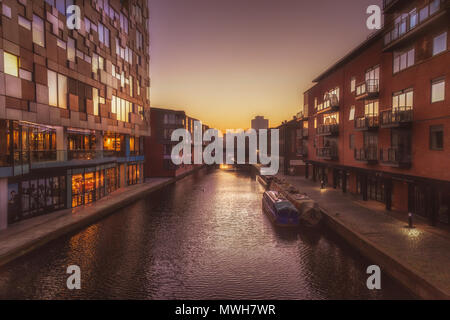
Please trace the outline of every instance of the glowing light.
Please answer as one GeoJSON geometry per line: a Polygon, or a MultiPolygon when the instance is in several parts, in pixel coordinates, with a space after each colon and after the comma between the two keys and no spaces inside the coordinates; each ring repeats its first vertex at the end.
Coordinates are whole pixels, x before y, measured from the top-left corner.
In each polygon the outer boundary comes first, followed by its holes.
{"type": "Polygon", "coordinates": [[[220,169],[227,169],[230,167],[226,164],[221,164],[220,167],[220,169]]]}

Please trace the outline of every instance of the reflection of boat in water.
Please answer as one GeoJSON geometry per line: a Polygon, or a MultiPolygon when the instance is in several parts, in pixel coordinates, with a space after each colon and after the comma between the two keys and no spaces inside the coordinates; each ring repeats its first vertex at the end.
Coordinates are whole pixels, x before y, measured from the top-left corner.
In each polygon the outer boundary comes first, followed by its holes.
{"type": "Polygon", "coordinates": [[[282,196],[282,195],[275,191],[266,191],[263,195],[263,210],[269,218],[275,225],[285,227],[297,227],[299,224],[299,213],[293,204],[282,196]]]}

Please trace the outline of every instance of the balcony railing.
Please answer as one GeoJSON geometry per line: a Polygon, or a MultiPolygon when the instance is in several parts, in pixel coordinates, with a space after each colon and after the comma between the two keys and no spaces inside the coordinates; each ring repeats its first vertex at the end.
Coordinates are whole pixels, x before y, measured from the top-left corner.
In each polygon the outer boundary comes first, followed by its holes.
{"type": "Polygon", "coordinates": [[[337,124],[322,124],[317,127],[316,132],[317,135],[322,136],[337,135],[339,132],[339,125],[337,124]]]}
{"type": "Polygon", "coordinates": [[[319,104],[315,109],[316,112],[324,112],[337,111],[339,108],[339,104],[340,104],[338,96],[335,94],[327,94],[327,95],[324,100],[323,103],[319,104]]]}
{"type": "Polygon", "coordinates": [[[377,147],[365,147],[367,148],[355,149],[354,152],[354,159],[357,161],[371,163],[376,163],[378,160],[378,152],[377,147]]]}
{"type": "Polygon", "coordinates": [[[326,147],[324,148],[317,148],[316,150],[316,154],[317,158],[321,159],[330,160],[334,160],[338,159],[338,152],[336,147],[326,147]]]}
{"type": "MultiPolygon", "coordinates": [[[[384,41],[385,47],[398,39],[399,39],[422,24],[427,21],[442,9],[441,0],[434,0],[424,7],[419,8],[415,11],[408,14],[400,21],[396,23],[390,31],[386,33],[384,41]]],[[[389,4],[395,1],[385,1],[385,5],[389,5],[389,4]]]]}
{"type": "Polygon", "coordinates": [[[34,150],[30,151],[17,151],[13,152],[13,155],[0,155],[0,167],[7,167],[23,165],[34,163],[57,162],[76,160],[89,160],[106,158],[117,157],[124,157],[125,153],[120,151],[98,150],[41,150],[37,151],[34,150]]]}
{"type": "Polygon", "coordinates": [[[355,92],[356,100],[369,99],[373,99],[379,96],[379,80],[377,79],[369,79],[371,80],[367,80],[360,84],[356,86],[355,92]]]}
{"type": "Polygon", "coordinates": [[[413,106],[408,106],[410,107],[405,107],[383,111],[381,113],[381,128],[388,128],[406,126],[410,124],[413,120],[413,106]]]}
{"type": "Polygon", "coordinates": [[[377,114],[375,115],[365,115],[364,117],[360,117],[355,119],[355,129],[361,131],[376,129],[379,127],[379,115],[377,114]]]}
{"type": "Polygon", "coordinates": [[[380,149],[380,162],[385,165],[397,167],[406,167],[411,165],[411,152],[409,152],[400,148],[390,148],[386,149],[380,149]]]}

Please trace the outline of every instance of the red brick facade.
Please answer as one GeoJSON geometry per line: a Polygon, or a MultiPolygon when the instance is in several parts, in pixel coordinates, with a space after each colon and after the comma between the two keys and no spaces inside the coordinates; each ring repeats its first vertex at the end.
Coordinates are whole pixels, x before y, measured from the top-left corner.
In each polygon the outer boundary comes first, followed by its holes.
{"type": "Polygon", "coordinates": [[[429,1],[389,1],[385,8],[385,27],[317,78],[313,87],[304,94],[304,111],[307,115],[300,120],[308,121],[309,129],[307,167],[306,175],[311,178],[325,181],[330,186],[342,189],[346,192],[357,193],[365,200],[372,199],[386,203],[386,208],[406,212],[410,211],[428,217],[433,224],[439,222],[450,223],[450,172],[447,167],[450,163],[450,28],[450,1],[439,0],[429,1]]]}

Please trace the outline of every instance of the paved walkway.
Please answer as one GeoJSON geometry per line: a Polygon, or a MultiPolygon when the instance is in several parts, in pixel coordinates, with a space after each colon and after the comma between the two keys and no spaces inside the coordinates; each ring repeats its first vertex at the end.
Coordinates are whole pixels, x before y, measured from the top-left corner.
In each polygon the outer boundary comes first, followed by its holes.
{"type": "Polygon", "coordinates": [[[405,222],[397,219],[381,210],[372,209],[364,206],[352,196],[330,188],[321,190],[319,184],[301,177],[285,176],[278,176],[296,186],[300,191],[305,193],[319,203],[320,207],[326,211],[327,215],[359,235],[385,254],[429,284],[443,293],[444,298],[450,298],[450,240],[447,234],[430,232],[429,228],[420,223],[415,229],[408,229],[405,222]]]}
{"type": "Polygon", "coordinates": [[[154,191],[176,181],[174,178],[157,178],[146,180],[145,183],[121,189],[89,205],[84,206],[72,209],[68,209],[19,222],[0,232],[0,266],[62,235],[79,229],[87,226],[107,215],[135,201],[143,196],[147,193],[154,191]]]}

